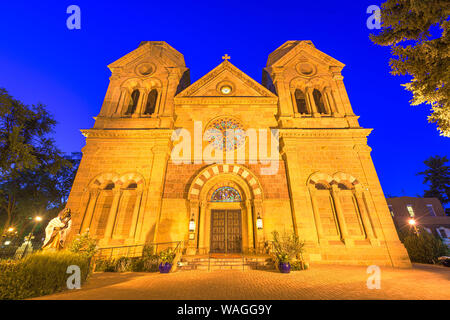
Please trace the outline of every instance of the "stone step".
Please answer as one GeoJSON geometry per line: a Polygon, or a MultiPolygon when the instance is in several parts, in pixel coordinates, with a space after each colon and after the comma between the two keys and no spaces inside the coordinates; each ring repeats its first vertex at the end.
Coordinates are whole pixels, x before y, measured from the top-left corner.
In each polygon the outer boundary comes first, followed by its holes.
{"type": "Polygon", "coordinates": [[[273,269],[273,267],[267,260],[267,258],[261,257],[228,258],[224,258],[190,257],[182,257],[180,261],[181,265],[177,268],[182,271],[193,270],[203,270],[207,271],[220,270],[246,270],[257,269],[262,270],[273,269]]]}

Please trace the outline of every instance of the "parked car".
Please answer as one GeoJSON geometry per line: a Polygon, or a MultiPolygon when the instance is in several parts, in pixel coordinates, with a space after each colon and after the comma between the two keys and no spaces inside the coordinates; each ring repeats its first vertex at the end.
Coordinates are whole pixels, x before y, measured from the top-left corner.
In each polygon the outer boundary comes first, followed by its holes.
{"type": "Polygon", "coordinates": [[[439,257],[438,259],[440,264],[444,265],[442,266],[450,267],[450,257],[448,256],[442,256],[444,257],[439,257]]]}

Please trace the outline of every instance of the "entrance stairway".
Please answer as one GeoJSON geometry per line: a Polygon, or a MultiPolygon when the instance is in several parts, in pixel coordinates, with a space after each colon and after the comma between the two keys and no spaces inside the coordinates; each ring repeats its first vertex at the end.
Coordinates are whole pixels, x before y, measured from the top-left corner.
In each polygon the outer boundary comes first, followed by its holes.
{"type": "Polygon", "coordinates": [[[268,256],[225,254],[212,254],[210,255],[205,255],[185,256],[181,257],[177,270],[183,271],[192,270],[202,270],[206,271],[223,270],[243,270],[241,271],[250,270],[265,270],[274,268],[268,256]]]}

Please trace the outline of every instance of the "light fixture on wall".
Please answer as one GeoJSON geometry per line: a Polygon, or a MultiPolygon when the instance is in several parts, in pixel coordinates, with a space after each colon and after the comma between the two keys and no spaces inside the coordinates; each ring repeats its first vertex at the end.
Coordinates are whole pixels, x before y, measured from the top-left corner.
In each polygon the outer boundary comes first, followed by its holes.
{"type": "Polygon", "coordinates": [[[259,213],[258,216],[256,223],[257,227],[258,230],[262,230],[263,228],[263,221],[259,213]]]}
{"type": "Polygon", "coordinates": [[[189,224],[189,232],[195,232],[196,225],[195,223],[194,216],[193,214],[189,224]]]}

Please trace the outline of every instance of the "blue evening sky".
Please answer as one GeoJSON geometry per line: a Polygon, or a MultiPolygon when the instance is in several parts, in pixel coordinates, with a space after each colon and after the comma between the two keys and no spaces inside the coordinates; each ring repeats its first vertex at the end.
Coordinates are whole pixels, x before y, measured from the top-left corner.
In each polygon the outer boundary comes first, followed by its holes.
{"type": "Polygon", "coordinates": [[[382,2],[361,0],[329,1],[223,1],[23,1],[17,0],[0,3],[0,87],[4,87],[16,98],[29,104],[43,102],[57,119],[56,138],[59,147],[65,152],[80,151],[85,142],[79,130],[93,127],[93,118],[99,112],[108,84],[110,73],[106,66],[134,49],[144,40],[166,41],[184,55],[193,82],[219,64],[224,53],[229,53],[232,63],[260,83],[267,56],[287,40],[312,40],[316,47],[347,65],[343,72],[350,100],[362,126],[375,129],[369,139],[375,166],[386,194],[415,196],[423,193],[422,177],[415,174],[424,169],[423,160],[433,155],[445,155],[450,158],[450,138],[440,137],[434,124],[427,123],[428,105],[410,107],[411,94],[400,86],[408,78],[392,77],[389,72],[389,48],[376,46],[367,38],[371,30],[366,28],[367,6],[382,2]],[[70,31],[66,27],[66,8],[73,3],[81,7],[81,30],[70,31]]]}

